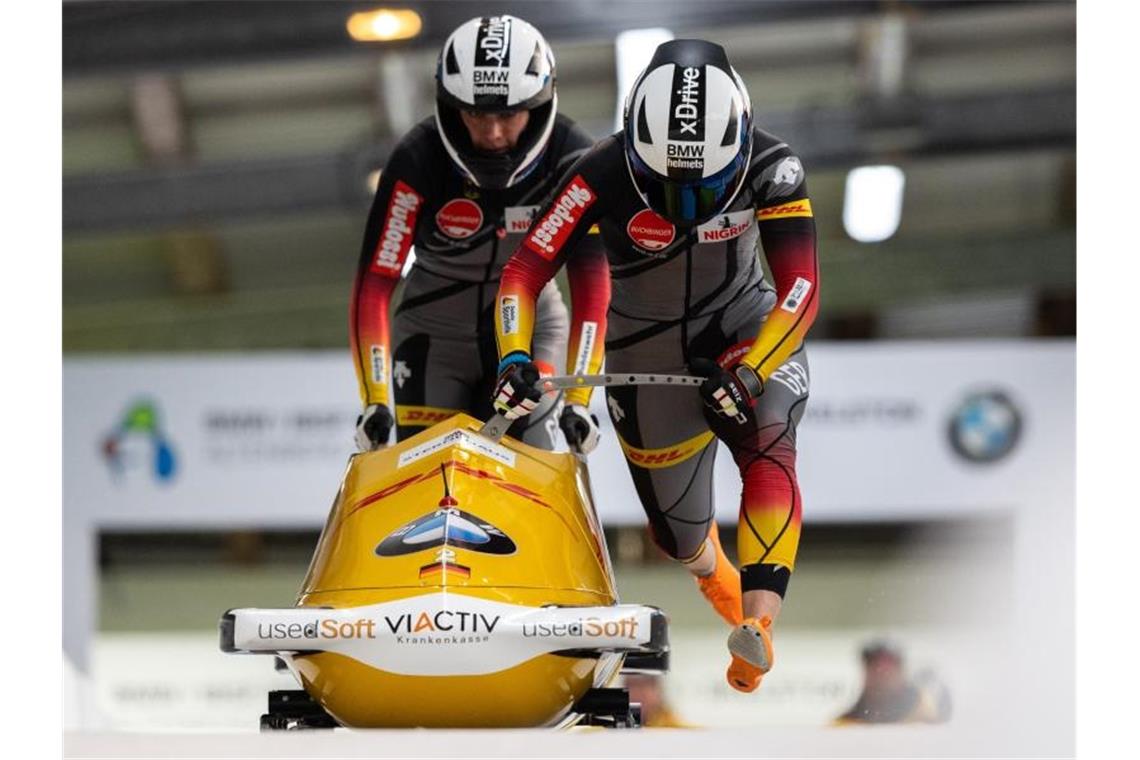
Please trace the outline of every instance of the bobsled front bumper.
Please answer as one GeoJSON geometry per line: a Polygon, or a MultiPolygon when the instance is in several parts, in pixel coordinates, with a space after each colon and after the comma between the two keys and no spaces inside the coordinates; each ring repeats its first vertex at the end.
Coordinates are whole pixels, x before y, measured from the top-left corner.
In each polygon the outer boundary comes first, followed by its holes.
{"type": "Polygon", "coordinates": [[[223,652],[303,655],[320,652],[336,652],[382,671],[406,675],[473,675],[498,672],[544,654],[591,656],[607,652],[665,659],[669,648],[667,618],[660,609],[642,604],[587,607],[529,607],[509,604],[453,593],[436,593],[365,606],[344,608],[233,609],[226,612],[220,620],[220,646],[223,652]]]}

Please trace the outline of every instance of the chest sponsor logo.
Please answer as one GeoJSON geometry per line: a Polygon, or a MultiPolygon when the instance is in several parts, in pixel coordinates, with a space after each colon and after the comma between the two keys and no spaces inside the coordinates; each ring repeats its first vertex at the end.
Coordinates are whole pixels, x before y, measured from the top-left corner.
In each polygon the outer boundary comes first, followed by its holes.
{"type": "Polygon", "coordinates": [[[746,208],[745,210],[723,214],[698,227],[699,242],[706,243],[720,242],[735,238],[741,235],[753,225],[754,215],[752,210],[746,208]]]}
{"type": "Polygon", "coordinates": [[[535,216],[539,210],[539,206],[533,206],[508,207],[504,209],[504,219],[505,229],[507,233],[524,233],[529,230],[535,216]]]}
{"type": "Polygon", "coordinates": [[[639,247],[648,251],[658,251],[663,249],[673,242],[676,234],[676,228],[669,222],[651,210],[644,209],[632,217],[627,225],[627,233],[631,240],[639,247]]]}
{"type": "Polygon", "coordinates": [[[376,273],[400,274],[405,257],[412,244],[418,212],[423,202],[423,197],[402,181],[396,181],[386,212],[384,223],[371,268],[376,273]]]}
{"type": "Polygon", "coordinates": [[[580,175],[576,175],[558,197],[550,211],[533,227],[524,244],[535,253],[548,260],[552,260],[581,220],[585,212],[597,199],[596,194],[580,175]]]}
{"type": "Polygon", "coordinates": [[[785,311],[792,313],[796,313],[810,292],[812,285],[810,281],[798,276],[796,280],[780,308],[785,311]]]}
{"type": "Polygon", "coordinates": [[[483,213],[479,205],[469,199],[454,199],[447,202],[437,213],[435,218],[438,227],[447,236],[456,239],[463,239],[469,237],[479,230],[483,224],[483,213]]]}

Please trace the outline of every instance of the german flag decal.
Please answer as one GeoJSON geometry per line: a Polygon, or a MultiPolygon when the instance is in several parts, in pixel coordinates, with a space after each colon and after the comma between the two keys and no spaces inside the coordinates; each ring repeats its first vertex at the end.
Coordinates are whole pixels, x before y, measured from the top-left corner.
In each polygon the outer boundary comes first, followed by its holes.
{"type": "Polygon", "coordinates": [[[443,562],[442,561],[421,567],[419,573],[419,578],[423,579],[432,575],[448,573],[464,578],[469,578],[471,573],[470,568],[458,564],[443,562]]]}

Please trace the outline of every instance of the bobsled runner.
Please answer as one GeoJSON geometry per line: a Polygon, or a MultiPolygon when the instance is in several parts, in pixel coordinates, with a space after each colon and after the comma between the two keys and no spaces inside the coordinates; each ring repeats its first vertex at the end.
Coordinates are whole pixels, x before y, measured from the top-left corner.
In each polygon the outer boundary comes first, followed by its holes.
{"type": "MultiPolygon", "coordinates": [[[[662,671],[668,668],[667,617],[656,607],[619,602],[604,536],[593,503],[586,466],[581,455],[540,450],[503,435],[506,420],[495,416],[486,425],[460,413],[394,446],[352,456],[294,607],[277,609],[245,608],[228,610],[220,621],[220,646],[225,652],[276,654],[303,688],[271,693],[262,729],[344,727],[523,727],[585,725],[637,726],[637,708],[613,682],[622,671],[662,671]]],[[[603,375],[545,379],[550,384],[604,384],[603,375]]]]}

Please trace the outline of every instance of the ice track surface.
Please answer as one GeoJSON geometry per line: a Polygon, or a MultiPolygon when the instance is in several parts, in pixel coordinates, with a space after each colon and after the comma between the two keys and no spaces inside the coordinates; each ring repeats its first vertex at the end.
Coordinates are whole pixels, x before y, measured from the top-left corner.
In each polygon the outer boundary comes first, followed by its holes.
{"type": "Polygon", "coordinates": [[[1033,740],[1002,721],[983,726],[886,726],[816,729],[650,729],[630,730],[580,729],[564,733],[536,730],[432,730],[304,732],[289,734],[119,734],[65,733],[64,756],[70,758],[229,758],[407,757],[412,758],[557,758],[588,757],[592,759],[642,757],[665,758],[746,757],[985,757],[1006,756],[1069,757],[1073,749],[1033,740]]]}

